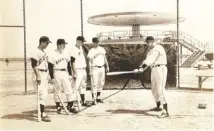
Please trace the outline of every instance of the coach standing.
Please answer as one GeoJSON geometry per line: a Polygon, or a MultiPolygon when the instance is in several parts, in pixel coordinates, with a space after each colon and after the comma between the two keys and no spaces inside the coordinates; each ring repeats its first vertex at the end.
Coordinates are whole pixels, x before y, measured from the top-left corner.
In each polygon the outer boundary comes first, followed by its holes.
{"type": "Polygon", "coordinates": [[[148,53],[145,61],[143,61],[142,65],[139,67],[142,67],[138,70],[144,70],[147,66],[151,67],[151,85],[152,93],[155,99],[157,105],[158,106],[150,110],[156,111],[160,111],[162,110],[160,107],[161,103],[163,105],[163,109],[162,113],[157,117],[161,118],[168,117],[169,115],[168,111],[167,104],[164,93],[165,89],[167,74],[167,66],[166,68],[167,60],[166,53],[164,49],[161,45],[155,43],[154,37],[150,36],[148,36],[145,41],[149,48],[149,52],[148,53]]]}

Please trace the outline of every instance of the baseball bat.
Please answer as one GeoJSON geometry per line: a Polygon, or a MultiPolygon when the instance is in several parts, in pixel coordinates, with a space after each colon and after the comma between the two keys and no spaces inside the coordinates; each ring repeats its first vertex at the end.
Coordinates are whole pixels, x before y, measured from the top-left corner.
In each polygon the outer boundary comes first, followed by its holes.
{"type": "MultiPolygon", "coordinates": [[[[92,89],[94,86],[94,80],[92,75],[90,75],[91,83],[91,90],[94,90],[92,89]]],[[[94,100],[92,100],[96,103],[94,104],[97,104],[96,100],[97,94],[92,92],[93,94],[94,99],[93,97],[94,100]]]]}
{"type": "Polygon", "coordinates": [[[77,103],[79,112],[81,110],[81,106],[80,102],[78,88],[76,91],[77,103]]]}
{"type": "Polygon", "coordinates": [[[117,71],[113,72],[109,72],[105,75],[111,76],[116,75],[129,74],[135,73],[135,74],[139,73],[143,73],[148,67],[148,66],[144,68],[143,71],[137,71],[139,72],[131,71],[117,71]]]}
{"type": "Polygon", "coordinates": [[[40,100],[39,95],[40,87],[37,83],[37,119],[39,123],[41,120],[41,114],[40,105],[40,101],[39,98],[40,100]]]}
{"type": "Polygon", "coordinates": [[[62,104],[63,108],[65,111],[68,116],[70,114],[65,105],[64,106],[64,102],[63,102],[59,93],[54,85],[53,86],[53,87],[55,91],[56,92],[61,104],[62,104]]]}
{"type": "Polygon", "coordinates": [[[134,73],[138,73],[140,72],[130,71],[116,71],[114,72],[107,72],[106,76],[107,75],[109,76],[116,75],[129,74],[134,73]]]}
{"type": "Polygon", "coordinates": [[[82,82],[83,81],[82,79],[80,83],[77,88],[76,81],[74,79],[75,84],[74,88],[75,86],[75,90],[77,101],[78,110],[80,111],[81,109],[80,96],[79,90],[82,82]]]}

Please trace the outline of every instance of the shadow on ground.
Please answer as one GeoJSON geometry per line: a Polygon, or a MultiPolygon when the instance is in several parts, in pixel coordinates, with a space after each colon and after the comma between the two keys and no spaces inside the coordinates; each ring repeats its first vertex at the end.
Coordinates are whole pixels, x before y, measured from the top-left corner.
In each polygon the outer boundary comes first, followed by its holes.
{"type": "MultiPolygon", "coordinates": [[[[1,119],[6,119],[21,120],[25,120],[37,122],[37,110],[32,110],[28,111],[25,111],[21,113],[12,114],[8,114],[1,117],[1,119]]],[[[45,110],[46,113],[56,113],[55,106],[47,106],[45,110]]]]}
{"type": "Polygon", "coordinates": [[[148,110],[137,110],[123,109],[117,109],[115,110],[107,110],[107,112],[111,112],[113,114],[135,114],[148,116],[157,117],[157,115],[149,113],[147,113],[152,111],[148,110]]]}

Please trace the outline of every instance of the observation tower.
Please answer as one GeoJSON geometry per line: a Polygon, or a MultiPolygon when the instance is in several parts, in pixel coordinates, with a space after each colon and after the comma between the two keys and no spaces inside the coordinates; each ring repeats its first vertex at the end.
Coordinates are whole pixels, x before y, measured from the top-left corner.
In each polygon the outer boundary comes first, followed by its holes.
{"type": "MultiPolygon", "coordinates": [[[[176,38],[176,31],[141,30],[141,27],[146,26],[174,24],[177,22],[177,16],[168,13],[152,12],[119,12],[117,13],[111,13],[103,14],[92,16],[88,18],[88,23],[101,26],[127,27],[131,27],[131,30],[116,31],[105,32],[101,32],[97,34],[101,41],[101,45],[106,49],[107,53],[107,59],[108,59],[111,71],[125,71],[132,70],[138,67],[145,58],[148,51],[145,42],[146,36],[154,36],[158,43],[162,44],[165,49],[167,53],[169,75],[168,73],[168,84],[175,86],[176,78],[176,51],[174,47],[175,41],[168,41],[164,42],[163,40],[168,37],[172,38],[176,38]]],[[[150,82],[150,71],[148,70],[142,74],[144,76],[134,75],[128,75],[128,77],[138,78],[145,82],[145,81],[150,82]]],[[[87,50],[91,48],[90,44],[86,44],[87,50]]],[[[180,17],[179,22],[184,21],[184,19],[180,17]]],[[[126,77],[125,75],[121,77],[126,77]]]]}

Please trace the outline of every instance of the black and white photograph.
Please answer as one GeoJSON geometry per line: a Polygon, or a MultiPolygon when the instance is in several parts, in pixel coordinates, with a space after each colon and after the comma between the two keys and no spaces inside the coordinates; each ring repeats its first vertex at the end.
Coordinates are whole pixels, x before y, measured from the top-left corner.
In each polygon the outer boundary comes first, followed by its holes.
{"type": "Polygon", "coordinates": [[[213,92],[214,82],[214,67],[213,63],[214,55],[214,20],[213,16],[214,8],[214,0],[0,0],[0,126],[0,130],[214,130],[214,96],[213,92]]]}

